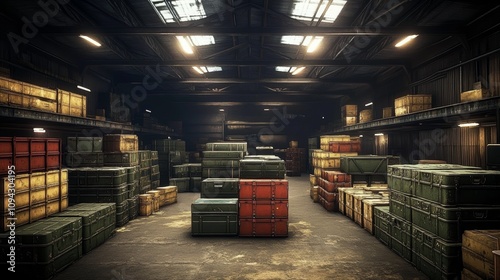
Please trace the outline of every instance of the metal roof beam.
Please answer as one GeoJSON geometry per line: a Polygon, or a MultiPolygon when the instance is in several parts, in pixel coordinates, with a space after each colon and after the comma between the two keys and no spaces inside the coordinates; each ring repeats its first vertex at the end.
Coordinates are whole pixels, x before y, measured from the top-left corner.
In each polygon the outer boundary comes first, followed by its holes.
{"type": "Polygon", "coordinates": [[[176,26],[154,27],[119,27],[97,26],[48,26],[40,29],[40,33],[48,34],[71,35],[89,34],[98,35],[178,35],[182,36],[203,35],[251,36],[256,35],[267,36],[294,35],[339,36],[388,36],[410,34],[428,34],[432,35],[455,34],[462,34],[463,30],[459,27],[449,26],[433,26],[383,27],[375,29],[363,26],[345,27],[294,26],[293,28],[286,27],[236,27],[183,27],[176,26]]]}

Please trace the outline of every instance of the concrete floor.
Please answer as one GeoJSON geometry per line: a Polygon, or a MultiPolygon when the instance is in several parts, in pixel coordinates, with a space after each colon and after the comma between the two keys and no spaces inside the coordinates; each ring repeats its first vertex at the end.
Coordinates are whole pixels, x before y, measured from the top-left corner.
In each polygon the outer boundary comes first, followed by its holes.
{"type": "Polygon", "coordinates": [[[200,197],[200,193],[178,193],[178,203],[161,207],[160,211],[148,217],[140,216],[117,229],[117,234],[56,275],[53,280],[78,279],[107,280],[180,279],[184,280],[237,279],[267,280],[274,279],[406,279],[429,279],[354,222],[342,214],[328,212],[320,205],[312,201],[309,195],[309,176],[304,174],[300,177],[289,177],[289,236],[280,238],[254,238],[226,236],[221,237],[191,236],[191,202],[200,197]]]}

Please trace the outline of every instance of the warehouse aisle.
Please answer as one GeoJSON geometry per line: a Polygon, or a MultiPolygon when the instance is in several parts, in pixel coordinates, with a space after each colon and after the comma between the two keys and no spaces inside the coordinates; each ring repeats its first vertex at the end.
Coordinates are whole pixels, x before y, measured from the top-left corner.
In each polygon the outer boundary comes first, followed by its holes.
{"type": "Polygon", "coordinates": [[[264,238],[191,236],[191,204],[201,193],[178,193],[178,203],[165,206],[151,216],[138,218],[119,228],[114,236],[57,275],[53,280],[74,279],[112,280],[173,279],[192,280],[227,279],[343,279],[429,279],[351,220],[339,213],[328,213],[321,205],[312,202],[309,196],[309,176],[304,174],[300,177],[289,177],[289,236],[285,238],[264,238]]]}

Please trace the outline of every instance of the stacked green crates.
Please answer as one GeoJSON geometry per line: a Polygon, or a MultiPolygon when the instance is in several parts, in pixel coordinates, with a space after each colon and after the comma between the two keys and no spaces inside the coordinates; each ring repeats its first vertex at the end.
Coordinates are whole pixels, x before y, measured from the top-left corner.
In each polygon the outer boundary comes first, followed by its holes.
{"type": "Polygon", "coordinates": [[[69,204],[74,205],[80,203],[116,203],[116,226],[122,226],[129,222],[129,203],[130,195],[129,172],[126,167],[104,167],[96,168],[84,167],[82,168],[72,168],[68,169],[68,186],[69,184],[68,194],[69,204]]]}
{"type": "Polygon", "coordinates": [[[152,150],[157,151],[158,157],[158,164],[160,168],[160,185],[169,185],[169,179],[173,177],[173,173],[172,166],[186,163],[186,146],[185,141],[178,139],[157,139],[153,141],[152,150]]]}
{"type": "Polygon", "coordinates": [[[67,167],[98,167],[104,165],[104,156],[102,147],[103,137],[67,137],[67,141],[66,150],[64,154],[64,161],[67,167]]]}
{"type": "Polygon", "coordinates": [[[500,197],[500,171],[483,170],[477,167],[452,164],[397,164],[387,166],[388,184],[391,192],[390,196],[389,217],[391,230],[390,235],[392,239],[390,243],[392,249],[432,279],[456,279],[460,277],[462,267],[461,258],[461,240],[463,232],[468,229],[479,229],[498,228],[500,224],[500,201],[496,198],[500,197]]]}
{"type": "Polygon", "coordinates": [[[151,186],[151,151],[149,150],[139,150],[138,153],[139,157],[140,173],[140,178],[139,182],[140,188],[140,193],[143,194],[152,189],[151,186]]]}

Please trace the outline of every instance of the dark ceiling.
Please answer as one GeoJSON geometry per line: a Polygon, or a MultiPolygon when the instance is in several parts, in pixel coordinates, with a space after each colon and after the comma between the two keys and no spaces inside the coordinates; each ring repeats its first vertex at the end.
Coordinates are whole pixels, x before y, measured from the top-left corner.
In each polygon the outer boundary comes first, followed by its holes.
{"type": "MultiPolygon", "coordinates": [[[[356,99],[369,94],[383,81],[395,77],[411,78],[411,70],[426,56],[431,56],[474,37],[476,31],[495,27],[489,25],[487,20],[477,20],[498,12],[496,1],[406,0],[375,1],[347,0],[335,22],[328,22],[325,11],[315,10],[314,20],[300,20],[292,17],[292,11],[299,0],[250,0],[208,0],[196,1],[207,14],[204,18],[184,22],[182,16],[176,13],[172,1],[165,0],[165,5],[173,14],[174,22],[165,24],[149,0],[73,0],[22,1],[4,0],[0,3],[1,23],[5,34],[32,32],[18,48],[29,47],[73,65],[83,73],[93,73],[110,80],[114,91],[130,92],[136,85],[144,85],[145,77],[157,76],[161,83],[149,84],[147,105],[159,108],[164,105],[183,110],[195,105],[232,106],[303,106],[311,112],[317,107],[346,96],[356,99]],[[324,36],[317,50],[309,54],[304,46],[281,44],[282,35],[324,36]],[[194,47],[194,54],[187,54],[182,51],[176,36],[190,36],[194,35],[212,35],[215,41],[212,45],[194,47]],[[304,71],[296,75],[275,70],[276,66],[305,66],[304,71]],[[419,34],[418,38],[403,48],[396,48],[393,44],[410,34],[419,34]],[[221,66],[223,71],[198,74],[191,66],[221,66]],[[102,47],[93,47],[79,38],[80,33],[89,35],[101,42],[102,47]],[[38,24],[35,31],[26,29],[27,22],[38,24]]],[[[344,1],[315,0],[310,2],[335,6],[344,1]]]]}

